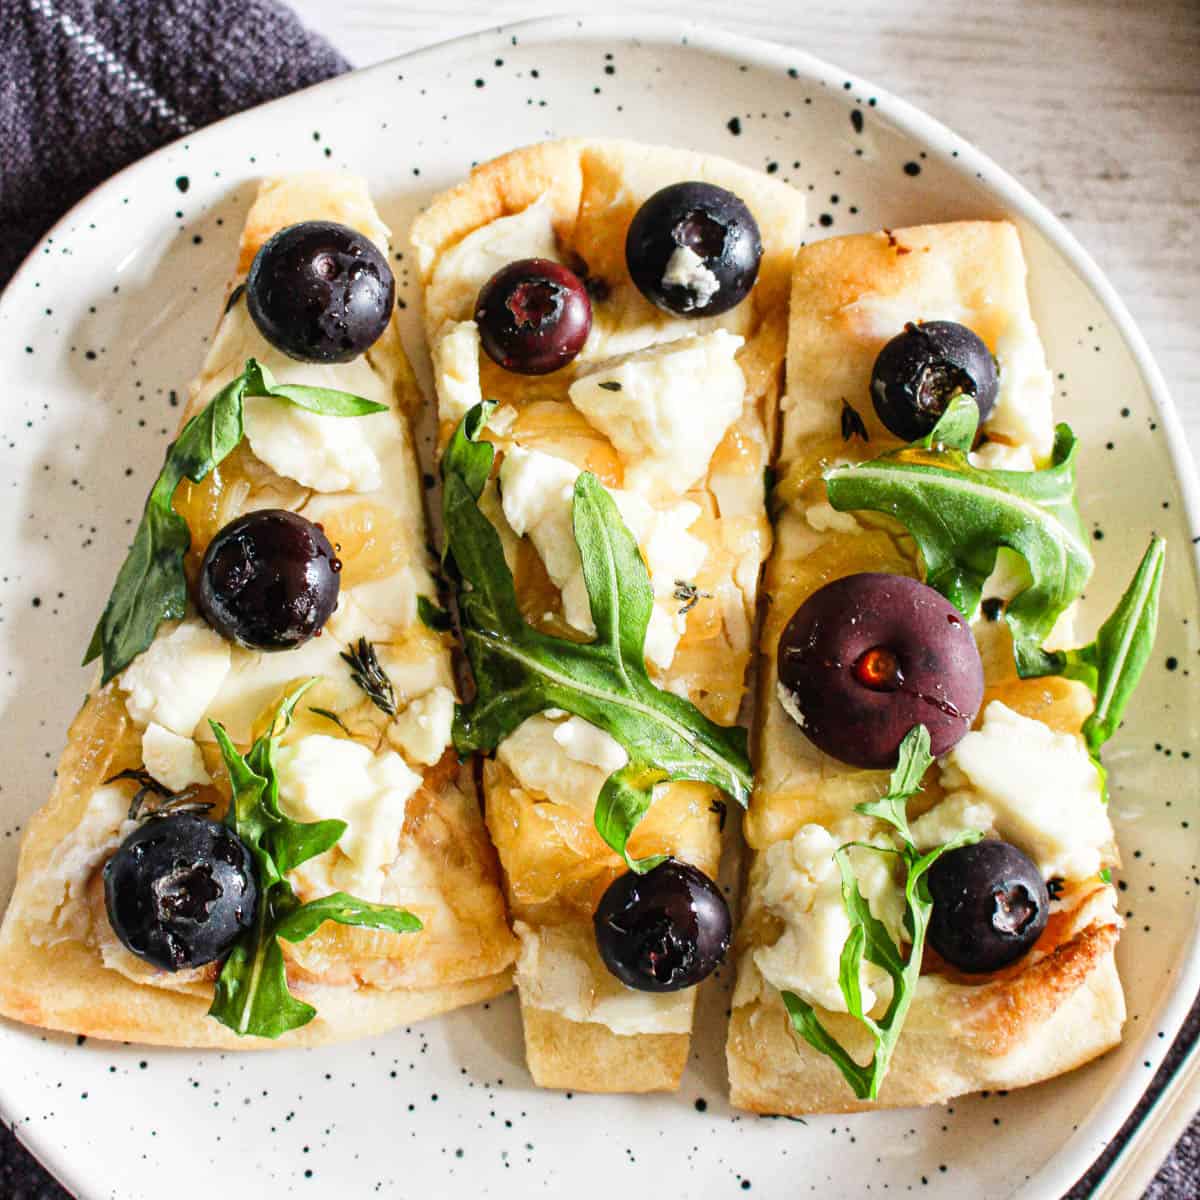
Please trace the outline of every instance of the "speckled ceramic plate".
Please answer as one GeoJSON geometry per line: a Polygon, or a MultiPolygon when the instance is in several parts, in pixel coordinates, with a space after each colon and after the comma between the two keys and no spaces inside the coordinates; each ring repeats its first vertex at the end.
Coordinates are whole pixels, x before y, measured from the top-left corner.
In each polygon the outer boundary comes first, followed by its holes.
{"type": "MultiPolygon", "coordinates": [[[[0,790],[0,903],[11,888],[21,826],[46,795],[67,724],[88,682],[77,663],[177,414],[177,396],[199,365],[257,176],[331,165],[365,173],[387,222],[401,234],[432,191],[460,178],[471,165],[518,144],[566,134],[626,134],[729,155],[790,181],[809,195],[812,237],[963,217],[1012,215],[1025,235],[1035,313],[1060,384],[1059,411],[1083,436],[1080,495],[1099,564],[1087,614],[1106,612],[1155,528],[1171,538],[1160,640],[1132,717],[1105,755],[1113,770],[1113,807],[1127,864],[1119,879],[1128,928],[1118,951],[1131,1011],[1121,1050],[1066,1078],[1012,1095],[973,1096],[947,1108],[790,1122],[740,1116],[727,1109],[723,1049],[728,977],[705,990],[692,1063],[678,1096],[647,1098],[573,1096],[534,1090],[524,1067],[519,1020],[512,998],[346,1048],[246,1056],[146,1050],[44,1035],[0,1021],[0,1107],[29,1146],[85,1200],[171,1195],[177,1200],[262,1192],[277,1196],[595,1197],[850,1196],[911,1192],[950,1197],[1057,1196],[1084,1170],[1135,1103],[1197,990],[1200,838],[1194,748],[1200,715],[1189,672],[1200,667],[1189,458],[1161,380],[1126,312],[1094,265],[1046,210],[979,153],[915,109],[799,52],[718,33],[624,18],[556,20],[481,34],[360,72],[214,126],[127,169],[79,205],[35,252],[0,301],[0,369],[8,382],[0,419],[0,741],[6,770],[0,790]]],[[[409,346],[420,363],[415,286],[405,258],[397,264],[409,346]]]]}

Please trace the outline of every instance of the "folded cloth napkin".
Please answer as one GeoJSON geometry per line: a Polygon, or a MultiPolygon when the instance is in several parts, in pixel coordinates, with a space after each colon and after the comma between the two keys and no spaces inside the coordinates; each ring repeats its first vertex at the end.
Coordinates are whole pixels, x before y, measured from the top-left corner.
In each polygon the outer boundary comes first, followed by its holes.
{"type": "Polygon", "coordinates": [[[324,41],[306,31],[288,9],[269,0],[0,0],[0,267],[2,287],[40,236],[78,199],[117,170],[162,145],[225,116],[347,71],[349,65],[324,41]]]}
{"type": "MultiPolygon", "coordinates": [[[[223,117],[348,70],[348,65],[327,43],[307,32],[286,8],[269,0],[0,0],[0,284],[1,288],[42,234],[78,199],[117,170],[161,145],[223,117]]],[[[7,1131],[0,1125],[0,1195],[8,1200],[69,1200],[7,1131]]],[[[1148,1200],[1191,1200],[1200,1195],[1200,1126],[1197,1122],[1164,1166],[1147,1194],[1148,1200]]],[[[1071,1191],[1069,1200],[1085,1200],[1182,1054],[1200,1032],[1200,1006],[1141,1105],[1100,1162],[1071,1191]]]]}

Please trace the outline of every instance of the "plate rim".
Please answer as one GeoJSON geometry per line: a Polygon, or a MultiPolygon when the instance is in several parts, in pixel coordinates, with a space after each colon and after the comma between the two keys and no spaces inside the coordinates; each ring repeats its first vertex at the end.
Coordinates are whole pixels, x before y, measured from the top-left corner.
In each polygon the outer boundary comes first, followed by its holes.
{"type": "MultiPolygon", "coordinates": [[[[947,125],[897,94],[806,50],[679,17],[625,14],[584,16],[563,13],[490,26],[424,46],[325,80],[188,132],[131,163],[87,192],[31,248],[0,294],[0,317],[48,243],[72,231],[87,208],[169,158],[181,146],[221,139],[240,123],[251,124],[266,110],[277,111],[314,92],[358,89],[374,76],[389,74],[400,64],[430,64],[499,38],[517,36],[523,45],[599,38],[710,53],[766,70],[794,71],[827,87],[849,84],[882,100],[880,117],[925,147],[930,155],[955,173],[974,176],[1010,216],[1017,216],[1038,231],[1101,305],[1127,349],[1159,416],[1189,529],[1197,528],[1200,511],[1200,478],[1166,380],[1134,318],[1113,285],[1073,232],[1005,168],[947,125]],[[945,147],[955,145],[953,158],[945,147]]],[[[1062,1194],[1089,1170],[1151,1085],[1137,1086],[1131,1068],[1100,1107],[1093,1109],[1038,1172],[1028,1178],[1012,1196],[1030,1198],[1062,1194]]],[[[1160,1004],[1156,1023],[1171,1035],[1163,1054],[1168,1053],[1200,991],[1200,904],[1194,910],[1190,937],[1171,991],[1160,1004]]],[[[85,1198],[89,1185],[66,1159],[52,1166],[49,1160],[59,1150],[36,1135],[31,1125],[16,1125],[0,1079],[0,1115],[24,1146],[51,1174],[85,1198]]],[[[1141,1138],[1149,1119],[1160,1111],[1168,1085],[1149,1108],[1102,1179],[1101,1186],[1141,1138]]],[[[1200,591],[1200,541],[1192,539],[1190,559],[1193,591],[1200,591]]]]}

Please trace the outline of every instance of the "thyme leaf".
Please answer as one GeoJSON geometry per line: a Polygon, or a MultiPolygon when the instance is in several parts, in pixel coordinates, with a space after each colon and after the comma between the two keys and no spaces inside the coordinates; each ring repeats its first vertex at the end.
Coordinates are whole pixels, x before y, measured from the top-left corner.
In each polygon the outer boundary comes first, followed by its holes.
{"type": "Polygon", "coordinates": [[[374,647],[366,637],[360,637],[356,646],[352,644],[340,656],[349,666],[353,680],[379,709],[389,716],[396,716],[398,708],[393,684],[379,661],[374,647]]]}

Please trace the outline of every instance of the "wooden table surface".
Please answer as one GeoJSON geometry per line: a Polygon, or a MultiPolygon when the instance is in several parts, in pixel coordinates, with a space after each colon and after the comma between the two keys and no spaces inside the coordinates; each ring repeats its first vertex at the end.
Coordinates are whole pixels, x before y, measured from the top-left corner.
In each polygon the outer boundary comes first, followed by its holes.
{"type": "MultiPolygon", "coordinates": [[[[1072,229],[1122,295],[1156,357],[1179,409],[1194,458],[1200,457],[1200,196],[1200,0],[921,0],[845,0],[824,6],[797,0],[656,0],[653,5],[608,1],[608,10],[667,14],[802,48],[913,102],[967,138],[1016,176],[1072,229]]],[[[290,0],[304,21],[358,67],[489,26],[556,12],[595,12],[594,0],[290,0]]],[[[1200,1121],[1197,1117],[1189,1135],[1145,1193],[1148,1200],[1200,1195],[1200,1121]]],[[[1146,1166],[1116,1194],[1135,1197],[1154,1168],[1146,1166]]],[[[1090,1178],[1073,1195],[1087,1195],[1094,1181],[1090,1178]]]]}

